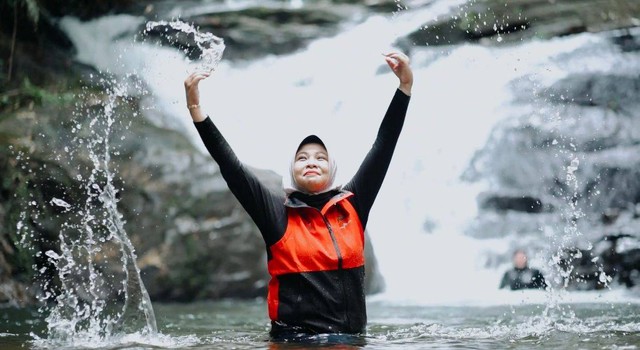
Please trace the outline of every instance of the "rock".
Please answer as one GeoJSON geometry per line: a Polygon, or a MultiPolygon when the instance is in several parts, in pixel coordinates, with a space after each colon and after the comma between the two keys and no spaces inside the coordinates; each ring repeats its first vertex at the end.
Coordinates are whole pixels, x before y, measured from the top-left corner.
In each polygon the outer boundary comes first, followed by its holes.
{"type": "MultiPolygon", "coordinates": [[[[250,7],[237,10],[223,10],[211,13],[202,13],[184,20],[193,23],[202,32],[209,32],[224,39],[226,47],[224,55],[225,59],[236,60],[248,60],[275,54],[285,54],[294,52],[305,47],[312,40],[337,34],[340,24],[350,18],[357,9],[350,6],[315,6],[309,5],[298,8],[294,8],[284,6],[264,6],[250,7]]],[[[192,59],[199,58],[201,53],[194,43],[192,37],[178,33],[175,38],[167,39],[165,33],[166,27],[160,26],[146,33],[151,37],[157,37],[164,45],[168,44],[183,50],[192,59]]]]}
{"type": "Polygon", "coordinates": [[[640,139],[640,119],[633,117],[640,105],[634,97],[640,92],[640,77],[631,75],[576,75],[563,79],[541,93],[550,103],[557,104],[553,108],[564,118],[551,122],[542,122],[535,116],[524,116],[506,121],[496,128],[485,148],[477,153],[464,177],[471,180],[488,175],[499,183],[500,188],[508,189],[537,198],[544,194],[561,198],[571,194],[565,179],[570,159],[550,156],[550,149],[571,150],[580,161],[575,173],[580,178],[577,196],[589,201],[590,205],[585,211],[598,213],[610,208],[620,208],[640,199],[640,185],[637,168],[640,163],[640,155],[637,144],[640,139]]]}
{"type": "Polygon", "coordinates": [[[545,39],[584,32],[597,32],[615,29],[635,27],[640,24],[640,3],[627,0],[595,0],[573,1],[537,0],[516,0],[507,2],[499,0],[481,0],[460,6],[455,16],[442,18],[434,23],[428,22],[395,44],[408,51],[414,46],[452,45],[467,42],[479,41],[484,44],[492,45],[534,38],[545,39]]]}
{"type": "Polygon", "coordinates": [[[568,290],[582,290],[605,289],[611,286],[620,285],[630,288],[640,285],[640,248],[628,249],[623,246],[631,246],[639,244],[637,236],[625,234],[617,234],[615,235],[606,235],[597,241],[594,249],[582,249],[572,248],[563,250],[560,261],[560,265],[566,273],[565,281],[568,290]],[[625,241],[622,245],[619,241],[625,241]]]}
{"type": "Polygon", "coordinates": [[[634,36],[630,33],[628,29],[617,35],[612,38],[613,42],[619,46],[623,52],[631,52],[640,51],[640,38],[634,36]]]}
{"type": "Polygon", "coordinates": [[[365,268],[365,293],[368,295],[380,293],[384,291],[385,287],[385,283],[384,278],[380,272],[379,266],[373,247],[369,234],[365,230],[365,259],[366,263],[365,268]]]}
{"type": "Polygon", "coordinates": [[[516,242],[513,242],[513,246],[511,250],[507,252],[496,261],[506,262],[511,260],[511,255],[512,250],[525,246],[533,249],[542,248],[542,246],[539,235],[541,229],[547,225],[552,225],[559,222],[557,212],[548,213],[544,212],[533,215],[526,212],[510,210],[500,211],[487,210],[480,213],[470,224],[465,234],[478,239],[494,239],[498,238],[508,240],[516,236],[516,242]]]}
{"type": "Polygon", "coordinates": [[[571,105],[591,107],[600,107],[606,110],[610,110],[614,112],[629,113],[636,107],[640,106],[640,101],[636,98],[640,93],[640,79],[630,71],[621,70],[618,74],[582,74],[574,75],[561,80],[549,88],[541,91],[541,95],[549,96],[549,100],[558,104],[566,104],[568,100],[571,105]]]}
{"type": "Polygon", "coordinates": [[[528,195],[516,196],[500,195],[502,196],[494,195],[490,195],[490,196],[478,198],[480,208],[488,210],[502,211],[511,210],[529,213],[540,213],[544,211],[553,211],[553,207],[547,205],[545,206],[541,200],[528,195]]]}
{"type": "MultiPolygon", "coordinates": [[[[28,291],[28,283],[19,280],[14,272],[14,267],[11,263],[17,253],[14,248],[5,237],[8,235],[2,230],[0,230],[0,306],[6,305],[21,306],[31,303],[35,301],[33,294],[28,291]]],[[[4,211],[0,206],[0,222],[5,222],[4,211]]]]}
{"type": "MultiPolygon", "coordinates": [[[[630,287],[640,282],[638,261],[640,222],[636,204],[640,202],[640,119],[640,104],[636,97],[640,92],[640,77],[633,61],[622,60],[609,72],[596,71],[571,73],[547,87],[533,86],[525,79],[513,85],[514,107],[536,105],[522,115],[514,115],[495,126],[485,146],[477,151],[463,177],[470,181],[486,181],[492,186],[478,197],[480,212],[466,233],[478,238],[503,238],[513,250],[525,246],[531,251],[540,251],[543,260],[561,261],[555,274],[569,276],[568,289],[600,289],[609,284],[620,284],[630,287]],[[620,235],[634,238],[612,250],[606,238],[620,235]],[[531,91],[536,91],[535,98],[531,98],[531,91]]],[[[508,251],[502,255],[487,257],[488,264],[505,264],[508,260],[508,251]]],[[[616,46],[620,35],[604,35],[603,47],[616,48],[605,41],[612,40],[616,46]]],[[[569,65],[579,52],[562,56],[569,65]]]]}
{"type": "Polygon", "coordinates": [[[72,16],[76,17],[82,20],[87,20],[106,15],[122,13],[136,13],[140,14],[147,5],[142,3],[151,3],[154,1],[144,1],[144,2],[129,0],[101,0],[88,2],[75,0],[50,0],[48,1],[40,1],[39,6],[47,13],[55,17],[72,16]]]}

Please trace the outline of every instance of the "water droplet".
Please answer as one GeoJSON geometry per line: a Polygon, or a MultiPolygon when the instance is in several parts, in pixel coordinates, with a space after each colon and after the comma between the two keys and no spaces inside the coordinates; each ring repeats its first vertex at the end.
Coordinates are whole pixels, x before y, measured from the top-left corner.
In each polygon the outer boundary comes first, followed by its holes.
{"type": "Polygon", "coordinates": [[[71,208],[71,205],[63,200],[53,197],[50,202],[53,206],[54,205],[67,209],[71,208]]]}
{"type": "Polygon", "coordinates": [[[45,252],[45,255],[54,260],[58,260],[62,257],[55,252],[51,250],[49,250],[45,252]]]}

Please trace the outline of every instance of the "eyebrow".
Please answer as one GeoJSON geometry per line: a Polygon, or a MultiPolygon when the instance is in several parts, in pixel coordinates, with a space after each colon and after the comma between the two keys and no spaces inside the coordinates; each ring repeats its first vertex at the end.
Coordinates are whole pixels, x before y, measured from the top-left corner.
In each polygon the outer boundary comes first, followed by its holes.
{"type": "Polygon", "coordinates": [[[320,150],[322,151],[318,151],[313,154],[317,157],[318,156],[323,156],[328,157],[328,153],[326,151],[320,150]]]}
{"type": "MultiPolygon", "coordinates": [[[[296,153],[295,157],[297,157],[301,155],[304,155],[309,156],[309,152],[305,151],[298,151],[300,152],[296,153]]],[[[318,151],[313,154],[315,155],[323,155],[328,157],[328,152],[322,151],[318,151]]]]}

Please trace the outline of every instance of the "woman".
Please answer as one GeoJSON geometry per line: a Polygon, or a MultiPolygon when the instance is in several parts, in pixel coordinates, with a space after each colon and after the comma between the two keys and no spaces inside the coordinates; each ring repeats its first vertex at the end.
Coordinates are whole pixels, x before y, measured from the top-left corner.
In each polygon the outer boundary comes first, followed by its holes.
{"type": "Polygon", "coordinates": [[[268,288],[268,310],[272,323],[271,336],[275,339],[301,334],[336,333],[358,334],[364,332],[366,325],[364,285],[364,232],[370,210],[383,181],[402,127],[410,98],[413,79],[408,57],[400,53],[388,53],[384,58],[401,83],[384,117],[375,142],[353,179],[342,187],[333,187],[336,169],[329,152],[320,138],[314,135],[304,138],[295,153],[291,167],[291,181],[294,188],[289,191],[278,193],[269,190],[240,162],[213,122],[202,111],[199,104],[198,82],[208,77],[209,73],[196,72],[188,76],[184,82],[188,108],[195,125],[206,147],[219,166],[222,175],[230,189],[257,225],[267,246],[268,268],[271,278],[268,288]]]}

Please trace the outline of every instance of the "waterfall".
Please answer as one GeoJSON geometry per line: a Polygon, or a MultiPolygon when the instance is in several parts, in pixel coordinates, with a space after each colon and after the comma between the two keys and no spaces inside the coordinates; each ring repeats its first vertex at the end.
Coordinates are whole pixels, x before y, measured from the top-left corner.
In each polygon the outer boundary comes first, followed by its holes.
{"type": "MultiPolygon", "coordinates": [[[[373,208],[368,226],[388,291],[375,299],[390,301],[408,300],[421,303],[502,302],[507,295],[496,291],[500,278],[509,261],[487,264],[489,257],[508,255],[519,237],[481,239],[469,234],[473,220],[478,216],[477,197],[493,185],[485,182],[469,183],[461,179],[476,151],[483,147],[495,126],[515,115],[520,115],[547,102],[536,97],[536,93],[574,72],[573,68],[562,64],[562,59],[592,54],[585,47],[605,44],[601,35],[584,34],[546,41],[531,41],[499,46],[467,44],[412,49],[411,55],[415,81],[406,122],[386,179],[373,208]]],[[[242,161],[254,167],[271,169],[285,175],[295,146],[302,136],[312,133],[321,136],[338,160],[340,168],[338,180],[345,183],[354,173],[373,141],[383,115],[397,85],[396,77],[387,69],[380,53],[387,51],[396,40],[423,24],[428,19],[444,15],[463,2],[441,0],[419,10],[385,15],[372,15],[362,23],[347,28],[335,37],[318,39],[300,52],[237,63],[222,60],[217,71],[201,84],[201,105],[216,123],[242,161]]],[[[176,50],[140,42],[131,42],[136,30],[145,23],[143,18],[119,14],[87,22],[66,18],[61,23],[78,49],[78,60],[116,74],[136,73],[152,93],[148,103],[156,110],[152,122],[183,131],[204,151],[186,109],[182,82],[193,64],[176,50]]],[[[546,254],[540,253],[531,257],[531,263],[552,274],[546,254]]],[[[615,69],[612,61],[593,54],[598,63],[597,69],[615,69]]],[[[543,302],[546,296],[533,293],[531,298],[543,302]]],[[[545,239],[542,234],[530,239],[545,239]]]]}

